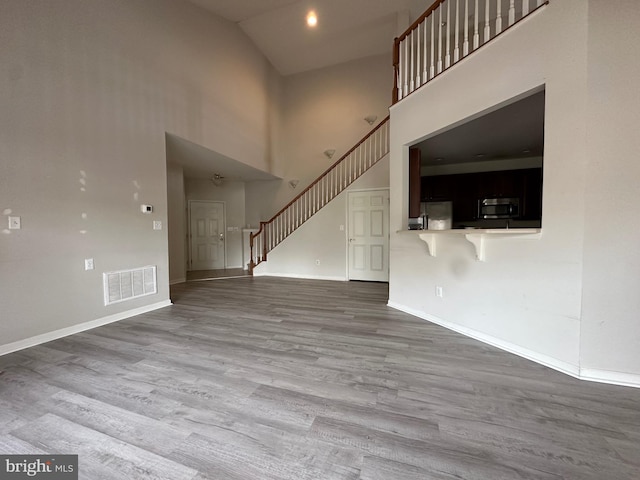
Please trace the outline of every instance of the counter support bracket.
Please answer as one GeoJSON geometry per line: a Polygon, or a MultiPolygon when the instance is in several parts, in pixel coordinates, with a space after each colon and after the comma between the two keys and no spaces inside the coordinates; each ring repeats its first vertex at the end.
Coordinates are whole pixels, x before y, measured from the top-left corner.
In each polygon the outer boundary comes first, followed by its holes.
{"type": "Polygon", "coordinates": [[[541,229],[477,229],[475,230],[444,230],[422,231],[418,232],[418,236],[427,246],[428,254],[433,257],[437,256],[437,237],[457,235],[464,235],[465,239],[471,243],[474,247],[477,261],[486,262],[486,242],[490,239],[520,238],[537,239],[541,238],[541,229]]]}
{"type": "Polygon", "coordinates": [[[436,235],[432,234],[424,233],[420,233],[419,236],[420,239],[427,244],[427,248],[429,256],[435,257],[437,253],[437,244],[436,235]]]}
{"type": "Polygon", "coordinates": [[[466,240],[473,244],[475,248],[476,255],[476,259],[483,262],[486,261],[485,248],[486,238],[486,234],[474,234],[465,234],[466,240]]]}

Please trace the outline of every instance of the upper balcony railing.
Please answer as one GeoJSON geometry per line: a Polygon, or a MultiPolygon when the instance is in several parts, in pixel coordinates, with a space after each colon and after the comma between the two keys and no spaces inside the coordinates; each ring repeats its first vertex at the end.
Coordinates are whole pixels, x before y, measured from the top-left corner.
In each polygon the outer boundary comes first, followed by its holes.
{"type": "Polygon", "coordinates": [[[394,104],[434,78],[509,28],[549,2],[544,0],[438,0],[399,37],[395,39],[393,63],[395,74],[393,97],[394,104]]]}

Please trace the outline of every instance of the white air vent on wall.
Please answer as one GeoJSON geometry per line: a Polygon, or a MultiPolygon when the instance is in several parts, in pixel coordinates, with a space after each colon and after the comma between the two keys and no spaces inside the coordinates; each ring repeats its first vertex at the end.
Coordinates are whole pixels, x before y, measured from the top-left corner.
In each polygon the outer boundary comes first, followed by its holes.
{"type": "Polygon", "coordinates": [[[112,272],[103,273],[104,293],[104,297],[105,305],[108,305],[143,296],[157,293],[156,272],[156,266],[147,266],[142,268],[112,272]]]}

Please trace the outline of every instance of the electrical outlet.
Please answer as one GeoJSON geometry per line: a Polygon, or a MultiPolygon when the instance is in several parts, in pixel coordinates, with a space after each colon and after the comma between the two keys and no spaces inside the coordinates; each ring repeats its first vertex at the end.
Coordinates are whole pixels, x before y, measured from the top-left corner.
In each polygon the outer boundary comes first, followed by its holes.
{"type": "Polygon", "coordinates": [[[320,264],[320,259],[317,259],[316,261],[316,265],[319,266],[320,264]]]}
{"type": "Polygon", "coordinates": [[[94,268],[94,258],[84,259],[85,265],[85,270],[93,270],[94,268]]]}
{"type": "Polygon", "coordinates": [[[16,229],[21,229],[21,217],[17,216],[9,216],[8,219],[8,226],[10,230],[16,229]]]}
{"type": "Polygon", "coordinates": [[[162,230],[162,222],[160,221],[153,221],[153,229],[156,230],[162,230]]]}
{"type": "Polygon", "coordinates": [[[436,286],[435,289],[435,293],[437,297],[442,298],[443,298],[443,287],[439,286],[436,286]]]}

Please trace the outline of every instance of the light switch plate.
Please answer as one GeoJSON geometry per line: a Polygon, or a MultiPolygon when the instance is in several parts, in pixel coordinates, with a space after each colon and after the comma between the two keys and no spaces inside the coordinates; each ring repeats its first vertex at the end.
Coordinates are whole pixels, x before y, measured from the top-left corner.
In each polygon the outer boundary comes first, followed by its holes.
{"type": "Polygon", "coordinates": [[[21,217],[17,216],[9,216],[8,219],[8,227],[10,230],[14,230],[21,229],[21,217]]]}

